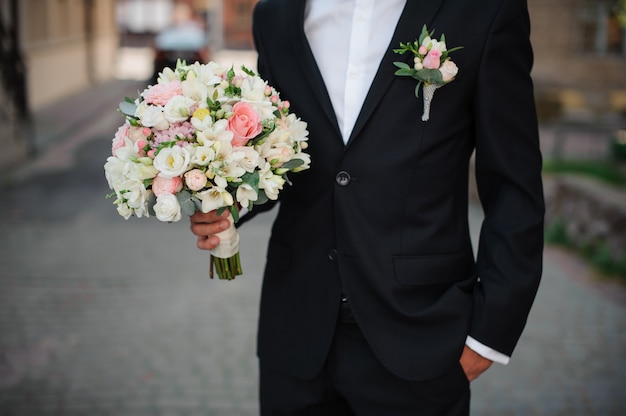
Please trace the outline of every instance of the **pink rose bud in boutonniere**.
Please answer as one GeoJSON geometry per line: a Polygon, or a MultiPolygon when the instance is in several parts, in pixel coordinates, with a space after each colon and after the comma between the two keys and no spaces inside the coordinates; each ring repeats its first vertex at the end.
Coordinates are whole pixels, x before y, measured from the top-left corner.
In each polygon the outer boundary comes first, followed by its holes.
{"type": "Polygon", "coordinates": [[[431,69],[435,69],[439,68],[440,64],[441,53],[440,51],[435,49],[431,49],[426,56],[423,61],[423,64],[424,68],[431,69]]]}

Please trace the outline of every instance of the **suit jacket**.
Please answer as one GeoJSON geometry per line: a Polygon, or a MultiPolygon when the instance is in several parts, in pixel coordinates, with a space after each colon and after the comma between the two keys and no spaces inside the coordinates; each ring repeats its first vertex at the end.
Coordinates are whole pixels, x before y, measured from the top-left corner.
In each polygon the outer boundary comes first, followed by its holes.
{"type": "MultiPolygon", "coordinates": [[[[371,86],[349,141],[344,144],[327,92],[303,31],[304,0],[263,0],[255,7],[253,25],[260,74],[291,102],[293,111],[309,124],[311,169],[291,177],[293,184],[283,190],[268,249],[260,310],[258,353],[264,364],[297,377],[309,378],[321,371],[332,341],[342,291],[348,297],[361,330],[380,361],[397,376],[412,380],[428,379],[457,367],[467,334],[509,356],[519,339],[539,283],[542,265],[544,203],[541,181],[541,160],[530,70],[532,65],[527,6],[524,0],[437,0],[408,0],[391,42],[371,86]],[[451,56],[460,70],[454,82],[436,90],[428,123],[421,120],[423,100],[414,96],[416,80],[395,76],[394,61],[403,60],[412,65],[413,56],[396,54],[391,50],[418,37],[423,25],[445,34],[450,46],[464,46],[451,56]],[[476,150],[476,179],[485,216],[476,260],[467,227],[469,159],[476,150]]],[[[255,208],[250,217],[264,209],[255,208]]]]}

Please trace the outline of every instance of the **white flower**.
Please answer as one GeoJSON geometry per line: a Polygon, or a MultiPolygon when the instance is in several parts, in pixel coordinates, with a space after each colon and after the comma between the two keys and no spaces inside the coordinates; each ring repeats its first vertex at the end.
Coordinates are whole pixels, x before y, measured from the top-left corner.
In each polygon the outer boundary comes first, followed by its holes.
{"type": "Polygon", "coordinates": [[[108,183],[110,189],[115,189],[116,184],[120,183],[125,179],[124,172],[126,168],[126,162],[114,156],[109,156],[104,166],[105,172],[105,176],[108,183]]]}
{"type": "Polygon", "coordinates": [[[231,131],[227,130],[228,126],[228,120],[221,119],[212,124],[207,130],[201,131],[197,133],[197,141],[202,144],[207,145],[212,145],[214,142],[221,141],[230,143],[234,136],[231,131]]]}
{"type": "Polygon", "coordinates": [[[160,221],[167,222],[175,222],[181,220],[181,208],[176,196],[172,194],[165,193],[160,195],[156,198],[156,202],[153,208],[155,212],[156,216],[160,221]]]}
{"type": "Polygon", "coordinates": [[[153,127],[158,130],[164,130],[169,128],[169,123],[165,117],[163,113],[163,107],[155,105],[148,105],[145,101],[137,106],[136,115],[140,119],[141,123],[144,127],[153,127]]]}
{"type": "Polygon", "coordinates": [[[267,197],[271,200],[277,200],[279,193],[282,189],[285,182],[285,179],[280,176],[276,175],[271,171],[271,167],[268,162],[259,172],[260,176],[259,181],[259,189],[263,189],[267,197]]]}
{"type": "Polygon", "coordinates": [[[292,140],[297,142],[306,141],[308,136],[307,123],[298,118],[295,114],[289,114],[285,119],[288,127],[290,136],[292,140]]]}
{"type": "Polygon", "coordinates": [[[216,153],[212,146],[212,142],[211,145],[203,145],[195,147],[191,159],[191,163],[200,166],[206,166],[214,160],[216,156],[216,153]]]}
{"type": "Polygon", "coordinates": [[[259,77],[246,77],[243,81],[241,87],[241,99],[252,102],[260,102],[266,100],[265,90],[266,84],[264,80],[259,77]]]}
{"type": "Polygon", "coordinates": [[[120,216],[127,220],[132,216],[133,212],[133,211],[127,204],[116,201],[117,205],[117,211],[120,216]]]}
{"type": "Polygon", "coordinates": [[[181,122],[186,120],[190,117],[191,113],[191,108],[196,102],[191,98],[183,96],[176,96],[171,98],[165,106],[163,112],[164,116],[170,123],[174,123],[181,122]]]}
{"type": "Polygon", "coordinates": [[[258,193],[248,184],[242,184],[237,188],[236,197],[237,201],[241,204],[242,207],[248,207],[251,201],[256,201],[258,198],[258,193]]]}
{"type": "Polygon", "coordinates": [[[252,173],[258,166],[260,156],[258,152],[252,147],[248,146],[238,147],[237,151],[244,156],[238,160],[239,165],[248,172],[252,173]]]}
{"type": "Polygon", "coordinates": [[[141,181],[127,180],[116,184],[115,191],[118,196],[118,200],[121,199],[131,208],[137,217],[148,216],[147,202],[151,192],[146,189],[141,181]]]}
{"type": "Polygon", "coordinates": [[[230,206],[234,203],[232,195],[222,187],[214,186],[209,189],[204,191],[199,192],[195,195],[202,201],[202,212],[207,213],[213,210],[221,208],[226,206],[230,206]]]}
{"type": "MultiPolygon", "coordinates": [[[[186,80],[181,83],[182,87],[183,95],[192,99],[198,103],[205,103],[208,96],[208,89],[207,85],[202,82],[194,76],[193,79],[189,76],[186,80]]],[[[191,71],[189,75],[193,74],[191,71]]]]}
{"type": "Polygon", "coordinates": [[[456,64],[449,59],[446,59],[442,65],[439,69],[442,74],[443,82],[446,83],[452,81],[457,74],[458,72],[458,68],[456,64]]]}
{"type": "Polygon", "coordinates": [[[154,166],[160,173],[164,177],[171,178],[177,176],[181,176],[188,168],[191,157],[189,150],[179,146],[173,146],[175,147],[161,149],[154,160],[154,166]]]}

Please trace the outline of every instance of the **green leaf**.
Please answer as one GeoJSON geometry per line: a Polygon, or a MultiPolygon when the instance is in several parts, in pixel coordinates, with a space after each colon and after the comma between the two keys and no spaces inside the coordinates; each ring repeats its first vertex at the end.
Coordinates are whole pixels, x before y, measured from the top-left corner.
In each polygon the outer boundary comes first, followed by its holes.
{"type": "Polygon", "coordinates": [[[258,192],[259,181],[260,179],[259,173],[256,169],[254,172],[245,174],[241,177],[242,181],[242,183],[244,183],[248,185],[258,192]]]}
{"type": "Polygon", "coordinates": [[[128,116],[134,117],[135,115],[136,110],[137,106],[134,103],[126,101],[124,101],[119,103],[119,110],[124,114],[128,116]]]}
{"type": "Polygon", "coordinates": [[[176,194],[176,197],[181,207],[181,211],[185,214],[189,216],[193,215],[196,210],[196,205],[192,199],[192,194],[188,191],[184,190],[176,194]]]}
{"type": "Polygon", "coordinates": [[[291,170],[300,166],[304,164],[304,160],[295,158],[288,161],[281,166],[282,169],[286,169],[291,170]]]}
{"type": "Polygon", "coordinates": [[[416,71],[413,69],[398,69],[395,73],[395,75],[400,76],[414,76],[414,75],[416,71]]]}
{"type": "Polygon", "coordinates": [[[253,77],[257,75],[253,72],[253,71],[249,69],[244,65],[241,66],[242,71],[248,75],[253,76],[253,77]]]}
{"type": "Polygon", "coordinates": [[[443,78],[441,72],[437,69],[424,69],[415,72],[413,76],[416,80],[430,84],[443,84],[443,78]]]}
{"type": "Polygon", "coordinates": [[[239,220],[239,211],[236,206],[233,205],[228,207],[231,214],[233,218],[234,223],[237,223],[239,220]]]}
{"type": "Polygon", "coordinates": [[[269,200],[269,199],[265,193],[264,190],[259,190],[258,195],[258,197],[256,201],[254,201],[254,205],[262,205],[268,202],[269,200]]]}
{"type": "Polygon", "coordinates": [[[149,197],[147,205],[148,205],[148,211],[149,215],[154,216],[156,216],[156,214],[154,210],[154,206],[156,202],[156,195],[153,193],[151,193],[149,197]]]}
{"type": "Polygon", "coordinates": [[[403,62],[394,62],[394,65],[399,68],[402,69],[412,69],[407,63],[403,62]]]}
{"type": "Polygon", "coordinates": [[[422,82],[418,82],[418,83],[415,88],[415,95],[418,99],[419,97],[419,90],[422,84],[422,82]]]}

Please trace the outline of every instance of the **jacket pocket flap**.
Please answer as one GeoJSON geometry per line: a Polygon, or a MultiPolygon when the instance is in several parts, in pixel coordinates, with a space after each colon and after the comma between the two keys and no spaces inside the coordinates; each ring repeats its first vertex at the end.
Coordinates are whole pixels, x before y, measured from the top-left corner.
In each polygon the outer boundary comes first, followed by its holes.
{"type": "Polygon", "coordinates": [[[405,285],[417,286],[422,285],[449,284],[461,281],[467,278],[474,261],[472,251],[467,251],[448,254],[442,254],[415,256],[394,256],[393,261],[395,278],[398,283],[405,285]]]}

